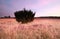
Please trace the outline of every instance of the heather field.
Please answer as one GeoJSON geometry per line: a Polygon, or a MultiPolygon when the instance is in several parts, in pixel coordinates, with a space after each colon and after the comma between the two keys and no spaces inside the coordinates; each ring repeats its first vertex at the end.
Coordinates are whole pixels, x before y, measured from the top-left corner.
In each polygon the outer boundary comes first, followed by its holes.
{"type": "Polygon", "coordinates": [[[56,19],[50,18],[51,19],[47,18],[39,18],[33,19],[35,20],[29,23],[25,24],[18,23],[15,19],[11,18],[3,18],[5,19],[0,19],[0,39],[60,39],[60,19],[56,19]]]}

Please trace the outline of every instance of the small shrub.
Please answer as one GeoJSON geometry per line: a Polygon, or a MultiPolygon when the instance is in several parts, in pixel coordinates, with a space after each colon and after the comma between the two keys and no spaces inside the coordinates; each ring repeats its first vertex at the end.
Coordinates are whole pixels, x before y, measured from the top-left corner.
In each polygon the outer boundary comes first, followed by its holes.
{"type": "Polygon", "coordinates": [[[34,18],[35,12],[34,14],[31,10],[27,10],[23,9],[25,10],[18,11],[17,10],[14,14],[17,21],[20,22],[25,23],[30,22],[34,20],[34,18]]]}

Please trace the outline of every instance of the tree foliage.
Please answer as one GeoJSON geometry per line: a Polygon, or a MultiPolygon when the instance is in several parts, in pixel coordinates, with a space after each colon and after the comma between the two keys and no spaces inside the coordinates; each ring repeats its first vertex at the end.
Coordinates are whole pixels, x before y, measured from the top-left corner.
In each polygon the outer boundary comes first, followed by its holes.
{"type": "Polygon", "coordinates": [[[20,22],[25,23],[30,22],[34,20],[35,13],[34,13],[30,10],[23,9],[25,10],[18,11],[17,10],[14,14],[17,21],[20,22]]]}

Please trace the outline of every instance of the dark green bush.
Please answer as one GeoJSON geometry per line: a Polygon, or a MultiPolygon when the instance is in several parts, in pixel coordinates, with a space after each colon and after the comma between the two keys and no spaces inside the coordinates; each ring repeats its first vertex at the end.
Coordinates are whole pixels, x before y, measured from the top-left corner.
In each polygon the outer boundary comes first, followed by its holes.
{"type": "Polygon", "coordinates": [[[17,10],[14,14],[17,21],[20,22],[25,23],[30,22],[34,20],[35,12],[34,14],[31,10],[27,10],[23,9],[25,10],[18,11],[17,10]]]}

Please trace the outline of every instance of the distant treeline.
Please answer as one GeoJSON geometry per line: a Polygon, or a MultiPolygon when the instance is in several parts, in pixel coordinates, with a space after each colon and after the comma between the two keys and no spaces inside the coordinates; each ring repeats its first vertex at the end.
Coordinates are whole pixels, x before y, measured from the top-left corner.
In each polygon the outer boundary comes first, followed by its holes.
{"type": "MultiPolygon", "coordinates": [[[[54,16],[46,16],[48,17],[44,16],[46,17],[33,17],[36,18],[56,18],[60,19],[60,17],[54,16]]],[[[16,17],[7,16],[3,16],[5,17],[0,17],[1,18],[14,18],[16,17]]]]}
{"type": "Polygon", "coordinates": [[[57,19],[55,18],[60,19],[60,17],[56,16],[47,16],[43,17],[34,17],[37,18],[48,18],[57,19]]]}
{"type": "Polygon", "coordinates": [[[2,16],[4,17],[0,17],[1,18],[11,18],[11,16],[2,16]]]}

